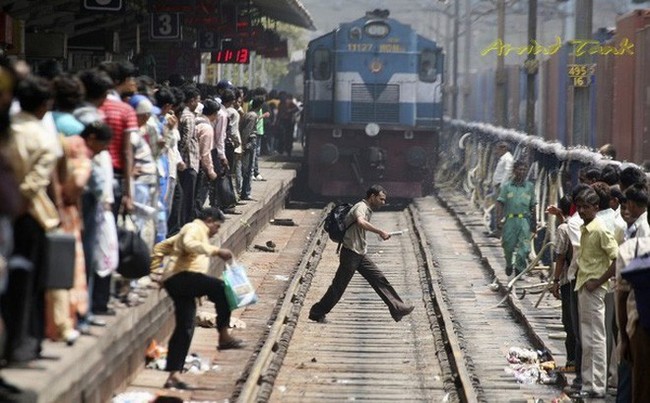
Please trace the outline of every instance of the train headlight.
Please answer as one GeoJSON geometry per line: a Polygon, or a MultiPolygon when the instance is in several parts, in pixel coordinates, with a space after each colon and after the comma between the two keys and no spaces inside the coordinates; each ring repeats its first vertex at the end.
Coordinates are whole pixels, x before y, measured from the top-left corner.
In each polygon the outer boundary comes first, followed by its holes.
{"type": "Polygon", "coordinates": [[[332,137],[335,138],[341,138],[342,136],[342,130],[339,128],[334,128],[332,131],[332,137]]]}
{"type": "Polygon", "coordinates": [[[380,130],[380,128],[378,124],[374,123],[368,123],[365,127],[365,133],[370,137],[374,137],[378,135],[380,130]]]}
{"type": "Polygon", "coordinates": [[[404,134],[404,139],[405,139],[409,140],[414,138],[414,134],[412,130],[406,130],[404,134]]]}
{"type": "Polygon", "coordinates": [[[339,155],[338,147],[331,143],[326,143],[320,147],[319,154],[319,159],[321,164],[326,165],[334,165],[338,161],[339,155]]]}
{"type": "Polygon", "coordinates": [[[418,146],[414,146],[407,149],[406,154],[406,161],[408,165],[414,168],[421,168],[425,166],[427,159],[427,155],[425,151],[422,147],[418,146]]]}

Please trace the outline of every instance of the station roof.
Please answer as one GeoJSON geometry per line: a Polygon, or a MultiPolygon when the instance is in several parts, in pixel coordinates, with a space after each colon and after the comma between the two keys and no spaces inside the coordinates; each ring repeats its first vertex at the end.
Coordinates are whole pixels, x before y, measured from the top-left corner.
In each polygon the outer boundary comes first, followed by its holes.
{"type": "Polygon", "coordinates": [[[270,18],[293,25],[312,30],[316,29],[312,18],[309,13],[299,0],[253,0],[253,2],[264,14],[270,18]]]}
{"type": "MultiPolygon", "coordinates": [[[[0,0],[0,9],[10,15],[13,19],[24,20],[27,29],[43,31],[62,31],[72,36],[82,34],[79,30],[85,33],[112,27],[116,29],[118,25],[129,25],[135,22],[139,15],[146,14],[146,0],[123,0],[129,12],[118,14],[105,14],[99,13],[93,14],[83,13],[81,7],[82,1],[78,0],[0,0]]],[[[262,16],[303,28],[315,30],[313,19],[300,0],[252,0],[253,5],[257,8],[262,16]]],[[[237,0],[220,0],[219,4],[234,4],[241,2],[237,0]]]]}

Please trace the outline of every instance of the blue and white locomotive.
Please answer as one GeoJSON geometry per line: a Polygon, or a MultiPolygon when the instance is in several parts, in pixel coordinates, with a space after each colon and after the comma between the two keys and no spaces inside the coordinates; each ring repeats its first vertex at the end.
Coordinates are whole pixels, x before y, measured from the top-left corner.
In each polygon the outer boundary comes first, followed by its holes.
{"type": "Polygon", "coordinates": [[[410,26],[388,17],[388,10],[375,10],[354,21],[341,24],[339,28],[310,42],[306,53],[304,90],[305,106],[303,113],[308,183],[312,192],[327,196],[357,196],[363,193],[369,184],[378,183],[386,187],[392,197],[417,197],[430,192],[433,182],[433,172],[436,161],[438,136],[442,126],[443,106],[443,75],[444,57],[443,50],[433,41],[418,35],[410,26]]]}

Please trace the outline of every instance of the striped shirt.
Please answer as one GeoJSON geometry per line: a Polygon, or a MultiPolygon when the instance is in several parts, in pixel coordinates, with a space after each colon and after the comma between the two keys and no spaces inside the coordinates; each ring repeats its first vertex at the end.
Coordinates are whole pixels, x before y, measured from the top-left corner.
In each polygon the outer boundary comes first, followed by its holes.
{"type": "Polygon", "coordinates": [[[179,139],[178,146],[181,157],[187,166],[197,172],[199,171],[199,147],[198,140],[195,128],[195,115],[189,108],[185,107],[181,115],[179,125],[180,141],[179,139]]]}
{"type": "Polygon", "coordinates": [[[139,131],[135,110],[129,105],[123,102],[107,98],[98,109],[104,114],[106,124],[113,130],[113,136],[109,146],[109,152],[111,156],[114,172],[121,172],[125,166],[124,143],[125,132],[135,131],[139,131]]]}

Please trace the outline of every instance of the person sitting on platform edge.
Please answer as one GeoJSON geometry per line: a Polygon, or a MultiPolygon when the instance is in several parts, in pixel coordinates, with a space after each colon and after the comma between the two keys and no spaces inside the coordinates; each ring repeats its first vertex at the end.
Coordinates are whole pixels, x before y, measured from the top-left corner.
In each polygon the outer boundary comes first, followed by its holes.
{"type": "Polygon", "coordinates": [[[201,210],[198,218],[183,226],[179,233],[155,245],[153,250],[151,268],[153,273],[159,272],[165,256],[171,257],[162,271],[161,282],[174,303],[176,325],[169,342],[166,371],[170,372],[164,388],[190,389],[190,385],[180,380],[178,374],[183,368],[194,332],[196,308],[195,298],[206,296],[214,303],[217,315],[217,328],[219,335],[218,350],[240,349],[245,346],[241,340],[233,338],[228,331],[231,313],[226,298],[223,280],[207,275],[210,257],[217,256],[226,261],[232,259],[233,255],[230,250],[212,245],[208,239],[217,234],[226,216],[217,208],[208,207],[201,210]]]}
{"type": "Polygon", "coordinates": [[[345,224],[348,229],[343,240],[339,266],[330,286],[321,300],[311,307],[308,319],[322,323],[326,323],[325,315],[331,311],[341,298],[356,270],[365,278],[389,308],[392,317],[397,322],[413,311],[414,306],[403,301],[383,274],[367,255],[367,249],[366,230],[378,234],[384,241],[389,239],[391,235],[385,231],[371,224],[370,220],[372,213],[386,203],[386,192],[384,188],[378,185],[373,185],[367,190],[365,198],[353,206],[345,219],[345,224]]]}

